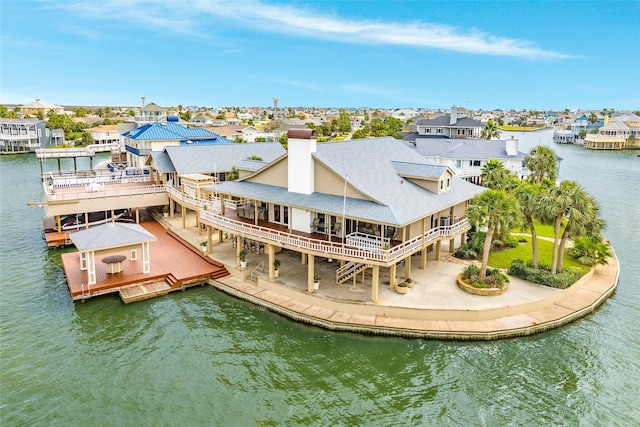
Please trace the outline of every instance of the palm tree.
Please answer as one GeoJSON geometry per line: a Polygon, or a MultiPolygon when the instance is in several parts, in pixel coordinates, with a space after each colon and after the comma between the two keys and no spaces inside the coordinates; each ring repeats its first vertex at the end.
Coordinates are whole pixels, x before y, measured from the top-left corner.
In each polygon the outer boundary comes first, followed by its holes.
{"type": "Polygon", "coordinates": [[[604,221],[599,218],[599,206],[575,181],[564,181],[558,186],[554,187],[548,192],[544,192],[540,200],[542,205],[542,215],[548,218],[553,218],[554,226],[554,241],[551,271],[552,275],[562,271],[562,253],[567,239],[571,234],[574,227],[580,232],[593,236],[598,235],[604,226],[604,221]],[[568,222],[561,237],[561,227],[563,219],[568,222]]]}
{"type": "Polygon", "coordinates": [[[493,121],[493,119],[489,119],[485,125],[481,133],[481,138],[489,140],[494,138],[497,139],[500,137],[501,133],[496,122],[493,121]]]}
{"type": "Polygon", "coordinates": [[[534,223],[534,217],[540,218],[542,215],[542,207],[540,202],[542,194],[543,187],[525,182],[516,188],[515,195],[518,200],[526,223],[530,229],[532,245],[532,266],[534,269],[538,269],[538,246],[537,235],[534,223]]]}
{"type": "Polygon", "coordinates": [[[525,158],[525,164],[532,173],[531,178],[538,184],[542,184],[544,178],[546,177],[554,183],[556,179],[557,167],[557,158],[553,150],[544,146],[540,145],[531,149],[529,154],[525,158]]]}
{"type": "Polygon", "coordinates": [[[488,227],[484,243],[482,262],[480,272],[480,278],[485,280],[489,254],[492,242],[493,233],[497,230],[509,230],[518,222],[520,215],[520,209],[518,201],[515,197],[504,190],[496,190],[490,189],[472,199],[471,203],[467,210],[466,214],[469,222],[477,228],[484,226],[488,227]]]}
{"type": "Polygon", "coordinates": [[[517,181],[514,175],[505,167],[503,162],[491,158],[481,169],[481,181],[483,186],[492,189],[500,189],[509,190],[513,188],[517,185],[517,181]]]}
{"type": "Polygon", "coordinates": [[[602,237],[601,233],[605,226],[605,221],[600,216],[600,207],[598,203],[581,188],[573,194],[573,202],[571,206],[567,211],[565,215],[567,223],[564,229],[560,242],[558,250],[558,264],[557,268],[558,272],[563,272],[563,258],[565,246],[568,239],[575,236],[585,236],[596,242],[602,242],[602,237]]]}

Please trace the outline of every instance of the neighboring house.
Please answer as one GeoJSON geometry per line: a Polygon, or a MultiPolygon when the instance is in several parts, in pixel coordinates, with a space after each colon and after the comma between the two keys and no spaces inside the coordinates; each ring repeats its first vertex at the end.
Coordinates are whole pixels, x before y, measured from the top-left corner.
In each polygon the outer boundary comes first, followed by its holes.
{"type": "Polygon", "coordinates": [[[417,137],[449,138],[454,139],[476,139],[480,138],[483,127],[482,123],[471,118],[465,117],[460,117],[457,106],[453,106],[449,115],[445,115],[432,119],[423,119],[416,122],[417,137]]]}
{"type": "Polygon", "coordinates": [[[313,290],[314,262],[340,260],[340,266],[336,265],[336,282],[342,283],[370,269],[371,301],[377,302],[381,268],[389,268],[390,287],[395,287],[397,266],[404,265],[405,277],[409,277],[412,255],[416,255],[421,268],[426,268],[428,250],[435,251],[436,260],[440,258],[441,242],[449,242],[449,251],[453,250],[456,239],[461,242],[470,226],[464,215],[470,199],[485,189],[456,177],[449,167],[434,165],[400,141],[390,137],[317,144],[314,130],[298,129],[289,131],[287,153],[256,172],[243,174],[238,180],[224,182],[206,189],[211,203],[199,211],[200,223],[206,225],[210,234],[213,228],[220,233],[227,232],[236,236],[239,254],[246,238],[263,246],[270,259],[266,266],[272,279],[275,253],[284,248],[300,253],[302,261],[308,268],[307,290],[313,290]]]}
{"type": "Polygon", "coordinates": [[[215,133],[228,139],[234,142],[237,138],[241,138],[243,141],[252,143],[256,141],[256,138],[261,137],[266,139],[264,140],[273,140],[277,136],[272,132],[264,132],[254,126],[240,125],[224,125],[224,126],[215,126],[215,133]]]}
{"type": "Polygon", "coordinates": [[[600,150],[612,150],[632,148],[640,148],[640,117],[634,114],[628,114],[619,116],[612,119],[605,117],[604,124],[599,130],[597,134],[587,134],[584,141],[585,148],[600,150]]]}
{"type": "Polygon", "coordinates": [[[524,179],[530,175],[530,171],[525,167],[524,160],[527,154],[522,152],[518,151],[518,139],[500,140],[438,139],[428,138],[417,138],[415,145],[416,152],[425,157],[427,161],[451,168],[457,176],[480,185],[482,168],[489,160],[497,160],[502,162],[506,168],[519,178],[524,179]]]}
{"type": "Polygon", "coordinates": [[[64,108],[60,106],[44,101],[40,99],[36,99],[35,102],[23,105],[20,108],[20,112],[26,115],[34,115],[41,114],[45,116],[52,110],[56,113],[60,114],[64,113],[64,108]]]}
{"type": "Polygon", "coordinates": [[[198,115],[191,120],[191,123],[198,126],[210,125],[213,124],[213,120],[211,117],[204,115],[198,115]]]}
{"type": "Polygon", "coordinates": [[[231,144],[232,142],[225,138],[205,129],[196,127],[187,127],[177,123],[177,118],[173,117],[168,117],[169,121],[163,122],[159,122],[147,124],[127,132],[122,135],[127,156],[128,166],[140,168],[144,167],[147,156],[153,151],[162,151],[166,146],[191,145],[231,144]]]}
{"type": "Polygon", "coordinates": [[[88,131],[92,136],[95,144],[105,144],[120,143],[120,133],[118,132],[117,125],[101,125],[94,127],[85,129],[87,133],[88,131]]]}
{"type": "Polygon", "coordinates": [[[168,115],[168,109],[160,106],[154,103],[149,104],[145,105],[140,109],[139,115],[135,116],[134,120],[137,126],[139,126],[150,123],[159,122],[167,119],[168,115]]]}
{"type": "Polygon", "coordinates": [[[51,139],[49,145],[53,147],[63,146],[65,143],[65,135],[63,129],[52,129],[50,135],[51,135],[51,139]]]}
{"type": "Polygon", "coordinates": [[[207,175],[219,182],[226,181],[228,173],[235,167],[240,167],[244,170],[254,171],[262,167],[286,153],[280,143],[261,143],[259,144],[230,144],[166,146],[163,151],[153,151],[147,161],[150,173],[156,182],[172,182],[179,189],[181,185],[181,177],[185,175],[192,175],[196,174],[207,175]],[[257,157],[262,160],[247,160],[253,157],[257,157]]]}
{"type": "Polygon", "coordinates": [[[51,134],[50,129],[46,127],[46,122],[40,119],[18,118],[0,118],[0,151],[9,152],[32,152],[37,149],[47,147],[51,145],[51,134]]]}

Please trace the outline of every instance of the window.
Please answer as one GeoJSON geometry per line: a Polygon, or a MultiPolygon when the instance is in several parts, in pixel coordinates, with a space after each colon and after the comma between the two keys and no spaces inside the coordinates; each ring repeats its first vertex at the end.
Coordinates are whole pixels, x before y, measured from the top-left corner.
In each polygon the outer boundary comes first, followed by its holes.
{"type": "Polygon", "coordinates": [[[479,167],[481,165],[481,161],[479,160],[470,160],[469,165],[473,167],[479,167]]]}
{"type": "Polygon", "coordinates": [[[444,182],[442,181],[440,181],[440,190],[443,190],[444,182]]]}
{"type": "Polygon", "coordinates": [[[438,134],[442,134],[442,128],[438,128],[437,131],[438,134]]]}
{"type": "Polygon", "coordinates": [[[48,136],[49,138],[50,134],[49,128],[45,128],[45,134],[47,138],[48,136]]]}
{"type": "Polygon", "coordinates": [[[38,136],[39,138],[42,137],[42,129],[38,129],[38,136]]]}
{"type": "Polygon", "coordinates": [[[447,189],[450,188],[450,178],[447,178],[446,187],[447,189]]]}
{"type": "Polygon", "coordinates": [[[461,168],[462,166],[462,160],[456,160],[455,164],[456,168],[461,168]]]}

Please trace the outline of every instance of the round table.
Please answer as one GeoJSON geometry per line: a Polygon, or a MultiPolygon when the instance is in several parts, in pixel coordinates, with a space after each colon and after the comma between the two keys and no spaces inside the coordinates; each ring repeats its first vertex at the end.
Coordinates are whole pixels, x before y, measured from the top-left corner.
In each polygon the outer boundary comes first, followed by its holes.
{"type": "Polygon", "coordinates": [[[106,273],[111,274],[118,273],[123,271],[123,263],[126,259],[126,256],[122,255],[113,255],[111,256],[107,256],[100,261],[106,265],[106,273]]]}

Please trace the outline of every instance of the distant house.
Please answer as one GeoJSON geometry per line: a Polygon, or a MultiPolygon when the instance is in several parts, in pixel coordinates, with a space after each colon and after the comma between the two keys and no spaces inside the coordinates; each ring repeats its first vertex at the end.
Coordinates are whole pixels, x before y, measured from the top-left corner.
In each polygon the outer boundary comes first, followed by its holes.
{"type": "Polygon", "coordinates": [[[640,148],[640,117],[634,114],[622,115],[610,120],[608,117],[605,117],[604,124],[599,130],[597,134],[587,134],[584,143],[585,147],[589,149],[604,150],[613,150],[631,148],[640,148]]]}
{"type": "Polygon", "coordinates": [[[139,115],[135,116],[134,120],[138,126],[140,126],[149,123],[159,122],[167,119],[168,115],[168,109],[160,106],[154,103],[151,103],[144,106],[140,111],[139,115]]]}
{"type": "Polygon", "coordinates": [[[415,150],[428,161],[443,166],[447,166],[458,176],[479,185],[482,168],[489,160],[497,160],[502,162],[506,168],[521,179],[528,177],[530,172],[523,162],[527,154],[518,151],[518,140],[514,139],[502,140],[486,140],[453,139],[416,138],[415,150]]]}
{"type": "Polygon", "coordinates": [[[39,119],[17,118],[0,118],[0,151],[9,152],[32,152],[39,148],[47,147],[51,145],[51,136],[50,129],[46,127],[46,122],[39,119]]]}
{"type": "Polygon", "coordinates": [[[482,123],[476,120],[466,117],[459,117],[457,106],[453,106],[449,115],[445,115],[432,119],[423,119],[416,122],[417,137],[447,138],[454,139],[476,139],[480,138],[483,127],[482,123]]]}
{"type": "Polygon", "coordinates": [[[52,110],[56,113],[60,114],[64,113],[64,108],[60,106],[44,101],[40,99],[36,99],[34,102],[27,104],[21,106],[19,111],[25,115],[34,115],[41,114],[45,116],[52,110]]]}
{"type": "Polygon", "coordinates": [[[89,132],[92,136],[95,144],[104,144],[119,143],[120,138],[120,134],[117,129],[117,125],[101,125],[86,129],[86,132],[89,132]]]}
{"type": "Polygon", "coordinates": [[[127,156],[127,161],[130,166],[139,168],[144,167],[147,156],[153,151],[162,151],[166,146],[193,145],[231,144],[231,141],[217,134],[205,129],[197,127],[187,127],[177,123],[177,118],[173,117],[169,117],[169,121],[165,122],[159,122],[147,124],[127,132],[123,133],[124,144],[127,156]]]}

